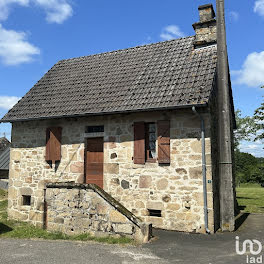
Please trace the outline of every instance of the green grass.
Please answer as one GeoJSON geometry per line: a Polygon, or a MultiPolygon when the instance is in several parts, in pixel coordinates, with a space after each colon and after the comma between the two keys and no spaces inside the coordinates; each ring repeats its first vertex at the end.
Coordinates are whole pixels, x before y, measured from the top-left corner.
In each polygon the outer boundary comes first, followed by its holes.
{"type": "Polygon", "coordinates": [[[8,204],[8,200],[3,200],[1,201],[0,202],[0,211],[6,211],[7,206],[8,204]]]}
{"type": "MultiPolygon", "coordinates": [[[[34,226],[27,223],[12,220],[8,220],[7,211],[7,203],[8,205],[7,199],[0,201],[0,238],[20,238],[29,239],[36,238],[54,240],[62,240],[85,241],[94,241],[103,243],[114,244],[132,244],[133,240],[129,238],[125,237],[111,237],[113,236],[99,237],[93,236],[87,233],[79,235],[74,235],[70,236],[59,232],[49,232],[40,228],[34,226]]],[[[5,197],[0,188],[1,193],[0,194],[0,200],[5,197]]]]}
{"type": "Polygon", "coordinates": [[[237,199],[240,209],[242,212],[253,213],[264,213],[264,188],[263,188],[258,184],[246,183],[248,184],[242,184],[237,188],[236,189],[237,199]]]}
{"type": "Polygon", "coordinates": [[[2,189],[0,189],[0,200],[5,199],[7,199],[7,191],[2,189]]]}

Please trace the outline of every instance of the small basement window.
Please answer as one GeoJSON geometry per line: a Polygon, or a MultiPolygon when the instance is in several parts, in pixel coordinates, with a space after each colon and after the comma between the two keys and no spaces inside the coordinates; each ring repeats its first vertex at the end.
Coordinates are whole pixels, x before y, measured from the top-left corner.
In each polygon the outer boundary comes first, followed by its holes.
{"type": "Polygon", "coordinates": [[[149,215],[150,216],[157,217],[161,217],[161,210],[148,209],[149,215]]]}
{"type": "Polygon", "coordinates": [[[31,196],[27,195],[23,195],[22,198],[22,205],[29,206],[31,205],[31,196]]]}

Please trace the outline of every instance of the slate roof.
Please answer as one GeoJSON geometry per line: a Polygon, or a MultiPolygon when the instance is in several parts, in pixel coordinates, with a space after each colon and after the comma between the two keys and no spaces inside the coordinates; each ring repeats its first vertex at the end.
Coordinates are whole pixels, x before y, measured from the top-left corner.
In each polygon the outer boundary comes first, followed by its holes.
{"type": "Polygon", "coordinates": [[[10,147],[7,147],[0,155],[0,170],[9,170],[10,153],[10,147]]]}
{"type": "Polygon", "coordinates": [[[9,141],[6,137],[1,137],[0,140],[0,156],[2,152],[3,153],[4,150],[9,147],[11,143],[9,141]]]}
{"type": "Polygon", "coordinates": [[[52,67],[22,99],[2,118],[2,122],[35,119],[74,116],[132,111],[181,107],[192,105],[203,105],[208,102],[214,81],[217,59],[217,50],[215,45],[195,50],[193,48],[194,36],[121,50],[60,61],[52,67]]]}

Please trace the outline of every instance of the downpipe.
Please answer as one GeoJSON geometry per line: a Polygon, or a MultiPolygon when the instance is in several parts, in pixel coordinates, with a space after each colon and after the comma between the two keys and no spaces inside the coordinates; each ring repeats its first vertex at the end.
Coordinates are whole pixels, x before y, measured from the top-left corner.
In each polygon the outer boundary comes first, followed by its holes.
{"type": "Polygon", "coordinates": [[[210,231],[208,227],[208,212],[207,193],[207,186],[206,169],[206,165],[205,146],[205,128],[204,121],[203,117],[199,114],[194,106],[192,108],[193,113],[199,117],[201,124],[201,130],[202,148],[202,166],[203,184],[203,189],[204,207],[204,217],[205,227],[206,233],[210,234],[210,231]]]}

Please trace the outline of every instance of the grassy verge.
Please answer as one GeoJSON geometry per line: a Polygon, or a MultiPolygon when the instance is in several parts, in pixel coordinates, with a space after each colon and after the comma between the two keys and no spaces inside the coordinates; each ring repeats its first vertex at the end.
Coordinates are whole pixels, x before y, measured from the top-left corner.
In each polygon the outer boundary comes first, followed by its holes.
{"type": "Polygon", "coordinates": [[[242,184],[237,188],[236,189],[237,199],[240,209],[242,212],[253,213],[264,213],[264,188],[257,184],[242,184]]]}
{"type": "Polygon", "coordinates": [[[5,199],[7,199],[7,191],[2,189],[0,189],[0,200],[5,199]]]}
{"type": "Polygon", "coordinates": [[[93,241],[111,244],[130,244],[134,241],[132,239],[124,237],[118,237],[120,238],[110,236],[102,237],[96,237],[89,234],[84,234],[71,236],[58,232],[49,232],[40,228],[38,228],[32,225],[22,222],[10,220],[7,219],[7,206],[6,191],[5,193],[0,190],[0,206],[0,238],[21,238],[28,239],[37,238],[53,240],[58,240],[58,239],[62,240],[85,241],[93,241]]]}

